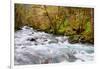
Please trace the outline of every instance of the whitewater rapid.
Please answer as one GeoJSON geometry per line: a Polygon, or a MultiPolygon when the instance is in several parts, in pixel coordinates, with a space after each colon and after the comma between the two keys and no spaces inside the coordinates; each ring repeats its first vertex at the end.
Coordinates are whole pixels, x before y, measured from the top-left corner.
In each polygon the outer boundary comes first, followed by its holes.
{"type": "Polygon", "coordinates": [[[68,38],[65,36],[54,36],[54,35],[43,32],[40,32],[33,29],[29,27],[25,26],[20,30],[16,31],[14,37],[14,64],[16,65],[20,65],[35,64],[43,64],[54,63],[69,62],[88,62],[93,61],[94,57],[94,47],[92,45],[86,44],[76,43],[78,44],[72,44],[68,43],[68,38]]]}

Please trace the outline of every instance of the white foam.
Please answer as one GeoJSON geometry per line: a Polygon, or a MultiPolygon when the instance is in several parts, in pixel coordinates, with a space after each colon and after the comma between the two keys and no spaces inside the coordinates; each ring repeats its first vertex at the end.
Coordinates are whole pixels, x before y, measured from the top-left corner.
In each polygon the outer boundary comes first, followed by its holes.
{"type": "Polygon", "coordinates": [[[56,36],[56,37],[50,34],[48,34],[44,32],[39,32],[29,27],[25,26],[22,28],[23,29],[16,32],[15,33],[15,64],[34,64],[49,63],[67,62],[78,62],[78,61],[80,62],[93,61],[94,54],[93,56],[94,49],[93,46],[89,46],[88,44],[88,46],[85,44],[86,45],[82,44],[72,44],[68,43],[68,40],[66,36],[56,36]],[[30,39],[33,38],[35,39],[35,41],[31,41],[27,40],[30,39]]]}

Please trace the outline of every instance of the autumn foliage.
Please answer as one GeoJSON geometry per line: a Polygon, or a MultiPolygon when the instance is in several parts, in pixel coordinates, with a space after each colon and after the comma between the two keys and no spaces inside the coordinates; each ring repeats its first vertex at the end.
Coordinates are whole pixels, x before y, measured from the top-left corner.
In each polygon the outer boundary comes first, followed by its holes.
{"type": "Polygon", "coordinates": [[[80,42],[86,43],[86,42],[90,43],[94,43],[94,26],[93,28],[94,24],[94,9],[92,8],[75,7],[71,7],[57,6],[51,6],[41,5],[25,4],[15,4],[15,31],[19,30],[21,27],[25,25],[33,27],[33,28],[38,30],[48,32],[46,33],[51,33],[55,35],[60,35],[69,36],[69,42],[73,43],[80,42]]]}

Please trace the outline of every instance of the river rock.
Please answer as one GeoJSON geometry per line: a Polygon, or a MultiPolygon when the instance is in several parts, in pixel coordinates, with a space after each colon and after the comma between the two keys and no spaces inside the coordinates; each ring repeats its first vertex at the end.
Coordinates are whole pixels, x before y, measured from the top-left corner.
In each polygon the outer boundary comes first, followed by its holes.
{"type": "Polygon", "coordinates": [[[75,36],[70,36],[68,39],[69,43],[74,44],[74,43],[78,43],[80,40],[80,35],[73,35],[75,36]]]}

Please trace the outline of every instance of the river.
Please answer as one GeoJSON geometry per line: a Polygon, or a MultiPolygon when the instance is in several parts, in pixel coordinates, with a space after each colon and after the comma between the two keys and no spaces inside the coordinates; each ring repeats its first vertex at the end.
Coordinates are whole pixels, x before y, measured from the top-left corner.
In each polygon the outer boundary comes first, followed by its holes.
{"type": "Polygon", "coordinates": [[[70,44],[68,41],[68,37],[64,36],[54,36],[54,35],[43,32],[37,31],[33,29],[30,27],[25,26],[20,30],[16,31],[14,37],[14,64],[16,65],[20,65],[37,64],[42,64],[55,63],[59,63],[68,62],[66,63],[74,62],[72,63],[77,62],[90,62],[94,60],[94,46],[89,44],[80,44],[82,43],[70,44]]]}

